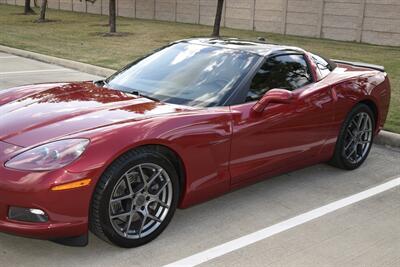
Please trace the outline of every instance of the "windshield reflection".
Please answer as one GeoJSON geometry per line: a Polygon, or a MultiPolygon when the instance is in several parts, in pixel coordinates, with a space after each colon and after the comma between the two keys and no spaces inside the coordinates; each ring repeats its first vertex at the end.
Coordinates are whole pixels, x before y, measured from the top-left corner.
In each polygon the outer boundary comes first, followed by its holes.
{"type": "Polygon", "coordinates": [[[260,56],[237,50],[196,44],[182,43],[177,43],[155,53],[143,59],[136,62],[107,80],[107,86],[127,92],[135,92],[170,103],[193,106],[213,106],[221,104],[229,95],[238,83],[247,73],[260,56]]]}

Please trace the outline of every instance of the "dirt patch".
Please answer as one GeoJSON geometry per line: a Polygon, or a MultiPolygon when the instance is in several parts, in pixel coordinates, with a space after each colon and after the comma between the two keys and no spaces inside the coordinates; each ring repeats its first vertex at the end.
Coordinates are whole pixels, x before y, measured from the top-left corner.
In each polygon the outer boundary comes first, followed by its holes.
{"type": "Polygon", "coordinates": [[[133,35],[133,33],[125,32],[118,32],[114,33],[104,32],[96,32],[88,34],[92,36],[109,37],[123,37],[133,35]]]}
{"type": "Polygon", "coordinates": [[[36,19],[38,20],[34,20],[33,23],[57,23],[61,21],[62,20],[53,20],[47,19],[43,21],[43,20],[36,19]]]}
{"type": "MultiPolygon", "coordinates": [[[[90,24],[91,27],[109,27],[109,24],[107,23],[100,23],[96,24],[90,24]]],[[[117,24],[118,27],[123,26],[129,26],[129,24],[117,24]]]]}

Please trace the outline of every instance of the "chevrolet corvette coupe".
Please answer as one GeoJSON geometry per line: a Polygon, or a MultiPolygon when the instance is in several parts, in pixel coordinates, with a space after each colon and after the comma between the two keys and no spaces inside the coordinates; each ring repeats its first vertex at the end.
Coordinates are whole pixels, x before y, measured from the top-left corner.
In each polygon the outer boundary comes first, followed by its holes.
{"type": "Polygon", "coordinates": [[[86,245],[89,230],[102,239],[121,247],[138,247],[156,238],[168,225],[176,209],[188,207],[265,178],[319,163],[327,162],[340,168],[350,170],[359,167],[367,158],[375,135],[382,129],[387,116],[390,99],[390,84],[383,67],[361,63],[330,60],[299,48],[237,39],[196,38],[174,42],[130,64],[107,79],[93,82],[38,84],[18,87],[0,91],[0,231],[30,237],[51,240],[68,245],[86,245]]]}

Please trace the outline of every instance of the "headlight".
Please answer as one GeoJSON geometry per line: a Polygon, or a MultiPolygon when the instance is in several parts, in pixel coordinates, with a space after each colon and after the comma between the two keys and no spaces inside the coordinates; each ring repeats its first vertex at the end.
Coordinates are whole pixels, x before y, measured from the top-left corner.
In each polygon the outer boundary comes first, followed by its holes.
{"type": "Polygon", "coordinates": [[[66,139],[64,140],[56,141],[35,147],[29,150],[25,151],[9,160],[5,165],[8,168],[33,171],[47,171],[61,168],[71,163],[82,155],[90,141],[86,139],[66,139]]]}

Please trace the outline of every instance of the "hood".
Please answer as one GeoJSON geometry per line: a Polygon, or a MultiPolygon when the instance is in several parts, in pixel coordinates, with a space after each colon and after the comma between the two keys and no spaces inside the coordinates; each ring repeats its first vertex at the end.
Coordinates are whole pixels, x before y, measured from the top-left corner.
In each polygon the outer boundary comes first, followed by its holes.
{"type": "Polygon", "coordinates": [[[83,83],[57,84],[45,86],[37,87],[33,90],[27,86],[23,87],[27,94],[21,97],[21,90],[15,90],[18,97],[13,96],[13,90],[9,90],[6,96],[0,94],[0,98],[15,99],[5,103],[0,101],[0,140],[16,145],[25,147],[88,130],[128,121],[136,120],[163,114],[182,112],[186,109],[180,106],[153,101],[144,97],[140,97],[115,90],[99,87],[90,82],[83,83]]]}

